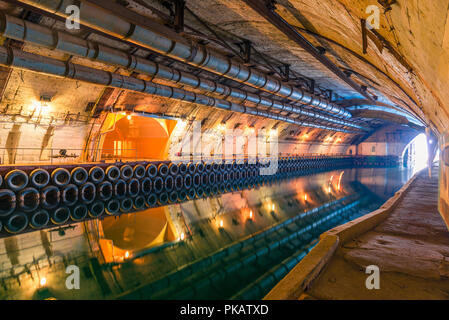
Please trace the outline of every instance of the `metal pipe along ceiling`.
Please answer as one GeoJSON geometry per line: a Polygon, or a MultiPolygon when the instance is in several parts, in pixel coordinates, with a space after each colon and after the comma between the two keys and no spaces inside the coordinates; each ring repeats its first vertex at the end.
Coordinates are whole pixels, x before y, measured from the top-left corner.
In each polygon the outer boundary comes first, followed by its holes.
{"type": "Polygon", "coordinates": [[[308,93],[291,85],[284,83],[280,80],[253,69],[247,67],[204,45],[198,45],[185,41],[173,40],[155,30],[151,30],[129,22],[122,18],[113,14],[106,10],[88,2],[76,0],[63,0],[59,1],[49,0],[20,0],[21,2],[64,17],[69,16],[65,11],[66,7],[70,5],[80,6],[81,22],[89,27],[103,32],[171,57],[212,72],[291,100],[300,103],[312,106],[324,111],[346,118],[351,118],[350,112],[324,99],[308,93]]]}
{"type": "Polygon", "coordinates": [[[0,45],[0,65],[28,70],[56,76],[64,77],[101,85],[129,90],[147,94],[160,96],[216,108],[258,116],[303,126],[348,133],[354,133],[353,131],[310,123],[287,117],[281,115],[244,106],[224,100],[214,98],[200,94],[196,94],[185,90],[168,86],[157,84],[147,81],[106,71],[96,69],[67,62],[61,61],[12,48],[7,48],[0,45]]]}
{"type": "Polygon", "coordinates": [[[219,83],[168,67],[159,64],[100,44],[92,41],[88,41],[77,37],[14,17],[5,14],[0,11],[0,34],[5,37],[61,51],[69,54],[83,57],[109,64],[121,67],[157,78],[178,83],[217,94],[225,98],[231,97],[239,100],[239,103],[245,103],[249,102],[255,105],[286,112],[290,112],[328,122],[364,130],[370,130],[357,124],[324,114],[286,104],[244,91],[226,86],[219,83]]]}

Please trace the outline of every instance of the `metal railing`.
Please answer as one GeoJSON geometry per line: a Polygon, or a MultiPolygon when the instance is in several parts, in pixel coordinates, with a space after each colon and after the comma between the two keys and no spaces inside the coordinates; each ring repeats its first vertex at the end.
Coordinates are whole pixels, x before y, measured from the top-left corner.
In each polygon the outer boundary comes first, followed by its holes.
{"type": "Polygon", "coordinates": [[[319,153],[295,154],[279,153],[277,156],[273,155],[256,155],[248,156],[248,154],[234,154],[230,157],[229,155],[217,154],[213,156],[207,155],[196,154],[192,155],[180,155],[178,154],[171,157],[171,161],[211,161],[227,161],[240,160],[244,159],[247,160],[251,159],[254,161],[260,159],[273,159],[282,160],[290,158],[317,159],[315,158],[337,158],[341,159],[346,158],[351,158],[355,156],[351,155],[336,153],[331,153],[327,154],[319,153]]]}
{"type": "MultiPolygon", "coordinates": [[[[103,149],[47,148],[0,148],[0,165],[35,164],[43,165],[66,164],[89,162],[112,161],[128,161],[149,160],[139,156],[138,149],[117,149],[107,148],[103,149]]],[[[241,159],[275,159],[282,160],[291,157],[300,157],[306,159],[311,159],[319,157],[350,158],[352,155],[338,154],[321,154],[315,153],[290,155],[283,153],[279,153],[277,157],[272,155],[268,156],[256,156],[250,157],[246,154],[237,154],[230,158],[226,155],[218,154],[214,156],[207,156],[198,154],[181,156],[179,155],[173,157],[172,161],[223,161],[241,159]]]]}
{"type": "Polygon", "coordinates": [[[85,149],[63,148],[0,148],[0,165],[34,164],[44,165],[63,164],[81,163],[91,161],[95,162],[104,160],[105,161],[117,161],[121,160],[132,161],[136,161],[138,157],[137,149],[121,149],[119,154],[116,149],[85,149]],[[84,154],[90,155],[88,159],[84,159],[84,154]]]}

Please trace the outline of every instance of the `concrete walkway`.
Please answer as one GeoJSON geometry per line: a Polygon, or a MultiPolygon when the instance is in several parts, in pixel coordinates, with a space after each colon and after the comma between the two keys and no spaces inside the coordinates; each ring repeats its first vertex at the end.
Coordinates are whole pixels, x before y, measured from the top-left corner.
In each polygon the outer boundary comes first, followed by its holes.
{"type": "Polygon", "coordinates": [[[372,230],[348,242],[338,249],[317,279],[315,279],[300,299],[449,299],[449,233],[437,209],[438,185],[438,169],[435,167],[432,178],[428,178],[427,170],[421,172],[407,193],[387,219],[372,230]],[[369,275],[364,272],[367,265],[378,265],[380,272],[380,289],[368,290],[365,285],[366,280],[369,275]]]}

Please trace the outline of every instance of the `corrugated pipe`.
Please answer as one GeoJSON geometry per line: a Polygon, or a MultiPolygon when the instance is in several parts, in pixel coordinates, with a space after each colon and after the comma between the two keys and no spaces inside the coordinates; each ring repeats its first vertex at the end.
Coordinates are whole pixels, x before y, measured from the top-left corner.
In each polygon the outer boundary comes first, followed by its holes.
{"type": "Polygon", "coordinates": [[[255,108],[247,107],[224,100],[210,97],[200,94],[193,93],[185,90],[168,86],[157,84],[139,79],[75,64],[69,62],[65,62],[11,48],[0,46],[0,65],[19,68],[52,75],[74,79],[91,83],[134,91],[146,94],[155,95],[217,108],[237,112],[258,116],[294,124],[301,126],[311,127],[340,132],[353,133],[348,130],[311,123],[303,122],[296,119],[265,111],[258,110],[255,108]]]}
{"type": "Polygon", "coordinates": [[[366,128],[349,121],[344,120],[290,105],[286,104],[244,91],[226,86],[219,83],[168,67],[159,64],[100,44],[95,42],[81,39],[72,35],[35,24],[0,12],[0,34],[5,37],[61,51],[69,54],[87,58],[104,63],[121,67],[157,78],[178,83],[217,94],[225,98],[231,97],[240,100],[240,103],[251,103],[257,106],[261,106],[287,112],[291,112],[320,120],[363,130],[370,130],[366,128]]]}
{"type": "Polygon", "coordinates": [[[66,8],[70,5],[75,5],[80,7],[81,22],[89,27],[152,50],[198,67],[243,83],[302,104],[309,105],[345,118],[350,118],[351,114],[344,109],[324,99],[308,93],[271,76],[245,66],[206,46],[185,41],[173,40],[155,30],[150,30],[129,22],[122,18],[106,10],[88,2],[73,0],[56,1],[52,0],[20,0],[24,3],[67,18],[66,8]]]}

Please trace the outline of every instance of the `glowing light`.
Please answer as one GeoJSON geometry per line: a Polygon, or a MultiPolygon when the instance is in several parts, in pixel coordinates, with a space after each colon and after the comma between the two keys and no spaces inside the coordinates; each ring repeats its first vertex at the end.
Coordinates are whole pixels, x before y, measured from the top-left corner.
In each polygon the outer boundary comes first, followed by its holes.
{"type": "Polygon", "coordinates": [[[252,135],[253,134],[255,133],[255,128],[253,127],[247,127],[247,130],[248,134],[252,135]]]}
{"type": "Polygon", "coordinates": [[[183,231],[180,236],[180,240],[183,241],[185,239],[185,235],[183,231]]]}
{"type": "Polygon", "coordinates": [[[406,150],[408,150],[408,156],[411,161],[407,161],[408,166],[412,167],[413,171],[416,172],[426,167],[427,167],[428,155],[428,141],[426,135],[422,133],[417,136],[407,147],[406,150]]]}
{"type": "Polygon", "coordinates": [[[275,211],[275,204],[272,204],[271,206],[271,210],[274,211],[275,211]]]}
{"type": "Polygon", "coordinates": [[[249,218],[252,219],[253,215],[253,213],[251,209],[249,213],[249,218]]]}
{"type": "Polygon", "coordinates": [[[45,286],[47,282],[47,281],[46,277],[42,277],[40,280],[40,286],[45,286]]]}
{"type": "Polygon", "coordinates": [[[130,115],[128,115],[127,118],[127,120],[131,120],[132,116],[130,115]]]}
{"type": "Polygon", "coordinates": [[[328,193],[331,193],[331,186],[329,185],[328,189],[328,193]]]}
{"type": "Polygon", "coordinates": [[[339,143],[343,140],[340,138],[339,138],[335,141],[338,143],[339,143]]]}
{"type": "Polygon", "coordinates": [[[430,139],[429,142],[429,144],[433,144],[433,140],[430,139]]]}
{"type": "Polygon", "coordinates": [[[305,134],[301,137],[303,137],[303,139],[308,139],[309,138],[309,134],[305,134]]]}
{"type": "Polygon", "coordinates": [[[126,116],[126,112],[122,112],[121,115],[126,116]]]}
{"type": "Polygon", "coordinates": [[[223,220],[220,220],[219,224],[220,228],[223,228],[224,223],[223,220]]]}
{"type": "Polygon", "coordinates": [[[270,132],[270,136],[276,136],[277,134],[277,130],[275,129],[271,129],[270,132]]]}
{"type": "Polygon", "coordinates": [[[126,251],[125,254],[125,259],[128,259],[130,254],[129,255],[129,251],[126,251]]]}
{"type": "Polygon", "coordinates": [[[47,103],[38,101],[34,101],[32,105],[32,109],[34,114],[39,114],[39,115],[43,114],[47,114],[49,110],[49,106],[47,103]]]}
{"type": "Polygon", "coordinates": [[[224,132],[226,129],[226,125],[223,123],[221,123],[217,125],[217,129],[222,132],[224,132]]]}
{"type": "Polygon", "coordinates": [[[177,121],[177,127],[181,128],[185,128],[186,124],[187,126],[187,121],[182,119],[181,119],[177,121]]]}
{"type": "Polygon", "coordinates": [[[304,197],[304,201],[307,201],[308,200],[308,196],[305,192],[304,197]]]}

